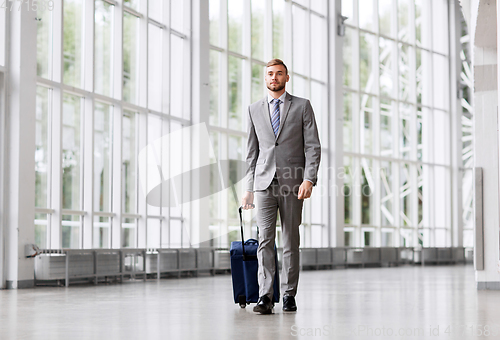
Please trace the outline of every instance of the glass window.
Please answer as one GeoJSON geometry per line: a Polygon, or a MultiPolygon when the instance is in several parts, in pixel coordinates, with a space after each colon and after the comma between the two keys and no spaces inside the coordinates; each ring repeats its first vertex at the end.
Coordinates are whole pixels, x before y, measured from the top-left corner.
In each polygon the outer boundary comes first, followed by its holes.
{"type": "Polygon", "coordinates": [[[418,189],[417,193],[418,205],[418,227],[422,227],[423,226],[424,218],[424,213],[428,216],[428,212],[424,210],[424,190],[428,190],[427,180],[427,176],[424,176],[424,168],[427,173],[427,167],[421,166],[423,165],[418,165],[417,168],[418,173],[417,176],[418,189]]]}
{"type": "Polygon", "coordinates": [[[182,230],[183,226],[181,221],[176,219],[171,219],[170,222],[169,242],[169,246],[172,248],[181,248],[182,246],[182,241],[183,235],[182,230]]]}
{"type": "Polygon", "coordinates": [[[122,224],[122,247],[127,248],[132,248],[136,247],[137,241],[137,219],[125,218],[124,217],[122,224]]]}
{"type": "MultiPolygon", "coordinates": [[[[47,10],[43,10],[41,6],[38,6],[38,10],[36,15],[40,20],[37,21],[37,75],[41,77],[51,79],[50,69],[52,58],[52,37],[51,33],[52,19],[52,12],[47,10]]],[[[4,8],[0,12],[5,12],[4,8]]]]}
{"type": "Polygon", "coordinates": [[[360,113],[359,120],[361,124],[360,135],[360,139],[359,143],[361,148],[359,152],[369,154],[373,152],[373,129],[374,101],[374,97],[366,95],[362,95],[360,102],[360,113]]]}
{"type": "Polygon", "coordinates": [[[243,95],[242,72],[243,60],[237,57],[229,56],[229,101],[229,120],[228,124],[230,128],[237,130],[242,130],[242,99],[243,95]]]}
{"type": "Polygon", "coordinates": [[[417,48],[416,53],[416,77],[417,103],[430,106],[432,105],[431,100],[431,96],[433,85],[431,82],[431,55],[428,51],[422,50],[417,48]]]}
{"type": "Polygon", "coordinates": [[[345,22],[347,24],[354,24],[354,19],[353,0],[342,0],[341,3],[342,12],[342,16],[348,17],[347,18],[345,22]]]}
{"type": "Polygon", "coordinates": [[[273,58],[277,58],[282,59],[284,58],[284,26],[285,4],[285,0],[272,0],[273,6],[273,58]]]}
{"type": "Polygon", "coordinates": [[[355,246],[355,242],[354,233],[351,229],[350,231],[345,231],[344,234],[344,246],[348,247],[352,247],[355,246]]]}
{"type": "Polygon", "coordinates": [[[393,15],[392,11],[393,7],[393,0],[378,0],[379,8],[379,31],[381,35],[384,35],[389,37],[393,37],[393,32],[392,21],[393,15]]]}
{"type": "Polygon", "coordinates": [[[238,53],[242,53],[243,29],[243,1],[227,1],[228,11],[228,49],[238,53]]]}
{"type": "Polygon", "coordinates": [[[252,8],[251,23],[251,27],[252,57],[256,59],[263,60],[264,56],[264,41],[265,43],[264,34],[264,20],[265,16],[266,0],[252,0],[251,4],[252,8]]]}
{"type": "Polygon", "coordinates": [[[138,78],[137,74],[138,68],[138,54],[139,52],[138,39],[139,19],[133,15],[132,15],[124,11],[123,26],[123,99],[131,103],[137,103],[138,95],[138,85],[137,87],[138,78]]]}
{"type": "Polygon", "coordinates": [[[148,218],[147,223],[147,248],[159,248],[161,247],[160,242],[160,236],[161,220],[156,218],[148,218]]]}
{"type": "Polygon", "coordinates": [[[357,0],[359,1],[358,5],[359,13],[358,11],[359,19],[359,24],[360,28],[371,31],[375,31],[374,22],[374,7],[373,9],[374,1],[372,0],[357,0]]]}
{"type": "Polygon", "coordinates": [[[396,53],[395,44],[392,40],[381,38],[379,40],[379,50],[380,72],[379,80],[380,88],[380,96],[395,97],[394,88],[395,90],[395,55],[396,53]]]}
{"type": "MultiPolygon", "coordinates": [[[[171,141],[170,146],[170,150],[168,150],[169,158],[164,157],[162,160],[163,167],[169,168],[172,177],[183,173],[183,162],[190,157],[187,148],[180,147],[171,141]]],[[[181,204],[183,199],[183,184],[182,180],[175,181],[175,187],[171,187],[171,191],[175,196],[171,198],[170,209],[170,216],[181,217],[182,215],[182,208],[181,204]]],[[[176,135],[185,140],[190,140],[189,136],[187,136],[187,129],[180,131],[183,127],[180,123],[172,121],[170,123],[170,132],[171,134],[178,131],[176,135]]]]}
{"type": "Polygon", "coordinates": [[[80,247],[80,236],[81,232],[82,220],[81,216],[75,215],[63,215],[61,224],[62,230],[62,248],[78,249],[82,247],[80,247]]]}
{"type": "Polygon", "coordinates": [[[37,88],[37,96],[36,100],[37,104],[36,111],[36,130],[35,137],[36,141],[35,158],[35,207],[44,208],[48,208],[48,196],[49,190],[48,186],[49,166],[49,140],[50,136],[49,131],[49,98],[51,93],[51,89],[39,86],[37,88]]]}
{"type": "Polygon", "coordinates": [[[352,75],[354,70],[353,67],[353,60],[352,47],[353,39],[355,32],[352,28],[346,27],[343,45],[343,82],[344,86],[351,87],[355,84],[352,83],[353,76],[352,75]]]}
{"type": "Polygon", "coordinates": [[[372,159],[362,158],[361,161],[361,165],[362,169],[361,174],[361,224],[372,224],[374,219],[374,200],[373,196],[375,192],[375,184],[373,178],[373,174],[372,159]]]}
{"type": "Polygon", "coordinates": [[[216,126],[220,124],[219,119],[219,111],[220,89],[220,85],[219,81],[220,77],[219,69],[220,63],[220,52],[214,50],[210,50],[210,125],[216,126]]]}
{"type": "Polygon", "coordinates": [[[447,57],[434,53],[432,57],[433,57],[433,89],[434,107],[439,109],[443,109],[447,110],[449,106],[448,93],[448,87],[447,85],[449,81],[448,61],[447,57]]]}
{"type": "Polygon", "coordinates": [[[170,6],[171,20],[171,28],[179,32],[184,33],[185,29],[184,28],[184,18],[185,14],[184,12],[185,4],[186,0],[173,0],[170,2],[171,8],[170,6]]]}
{"type": "Polygon", "coordinates": [[[265,97],[267,93],[267,89],[264,82],[265,72],[266,67],[259,64],[252,64],[252,91],[251,102],[253,103],[265,97]]]}
{"type": "Polygon", "coordinates": [[[109,212],[111,199],[111,172],[112,132],[112,107],[106,104],[95,102],[94,127],[94,211],[109,212]]]}
{"type": "MultiPolygon", "coordinates": [[[[415,13],[416,35],[416,42],[417,46],[419,46],[430,49],[431,45],[431,25],[430,20],[431,16],[431,0],[415,0],[415,13]]],[[[434,0],[432,2],[436,2],[434,0]]]]}
{"type": "Polygon", "coordinates": [[[63,15],[64,19],[63,25],[64,29],[63,40],[63,57],[64,61],[63,72],[63,79],[66,84],[77,87],[81,87],[82,83],[82,74],[83,34],[83,0],[64,0],[63,7],[64,11],[63,15]]]}
{"type": "Polygon", "coordinates": [[[400,157],[404,159],[409,159],[411,154],[412,140],[411,125],[412,107],[407,104],[400,103],[399,111],[400,119],[400,157]]]}
{"type": "Polygon", "coordinates": [[[382,233],[381,246],[384,247],[393,247],[393,239],[394,235],[393,230],[384,230],[383,228],[382,233]]]}
{"type": "MultiPolygon", "coordinates": [[[[219,218],[220,214],[220,196],[219,189],[222,187],[220,173],[217,168],[211,166],[210,177],[210,192],[215,194],[209,195],[210,218],[219,218]]],[[[214,153],[210,153],[210,163],[213,164],[217,162],[219,158],[219,133],[215,132],[210,132],[210,138],[211,142],[214,153]]]]}
{"type": "Polygon", "coordinates": [[[184,117],[184,106],[185,108],[184,100],[188,98],[185,96],[184,89],[185,83],[184,83],[186,76],[185,65],[185,40],[175,35],[171,34],[171,51],[170,55],[171,64],[170,71],[171,69],[170,88],[170,101],[171,103],[170,114],[179,117],[184,117]]]}
{"type": "Polygon", "coordinates": [[[399,96],[400,100],[405,101],[412,101],[411,90],[411,81],[410,77],[411,71],[410,69],[411,65],[410,61],[411,55],[413,48],[406,44],[398,43],[399,63],[399,96]]]}
{"type": "Polygon", "coordinates": [[[327,48],[328,44],[327,39],[327,23],[326,19],[319,17],[315,15],[311,15],[311,46],[315,46],[310,51],[311,77],[321,81],[326,81],[328,76],[327,57],[327,48]]]}
{"type": "Polygon", "coordinates": [[[359,64],[360,80],[360,90],[367,92],[374,92],[375,90],[374,86],[375,80],[375,76],[377,76],[377,71],[373,64],[374,52],[377,53],[376,37],[372,34],[360,32],[360,60],[359,64]]]}
{"type": "Polygon", "coordinates": [[[374,231],[372,230],[369,231],[365,230],[363,232],[363,245],[366,246],[374,246],[374,231]]]}
{"type": "Polygon", "coordinates": [[[163,22],[163,6],[164,0],[149,0],[148,7],[148,13],[149,17],[161,23],[163,22]]]}
{"type": "Polygon", "coordinates": [[[449,156],[450,126],[449,113],[439,110],[434,110],[433,119],[434,122],[433,127],[434,134],[433,143],[434,163],[443,164],[449,165],[449,156]]]}
{"type": "Polygon", "coordinates": [[[380,173],[381,185],[380,189],[381,193],[381,225],[384,226],[394,225],[393,204],[392,176],[392,163],[387,161],[381,161],[380,173]]]}
{"type": "Polygon", "coordinates": [[[410,176],[410,165],[402,163],[400,167],[400,212],[401,222],[400,222],[402,226],[412,226],[411,217],[411,194],[412,192],[410,176]]]}
{"type": "MultiPolygon", "coordinates": [[[[311,101],[315,116],[320,141],[326,140],[327,131],[325,128],[327,124],[323,124],[323,122],[326,122],[327,102],[328,94],[327,96],[328,91],[326,86],[322,84],[315,81],[311,81],[311,101]]],[[[320,221],[316,223],[321,223],[320,221]]]]}
{"type": "Polygon", "coordinates": [[[353,205],[354,201],[353,200],[354,194],[353,183],[354,185],[353,171],[352,158],[348,157],[344,157],[344,172],[343,176],[344,182],[343,188],[344,202],[344,216],[345,214],[344,223],[347,224],[354,224],[353,217],[353,205]]]}
{"type": "Polygon", "coordinates": [[[95,0],[95,19],[94,58],[94,88],[95,92],[107,96],[111,96],[112,92],[112,61],[113,39],[112,30],[113,18],[113,6],[101,0],[95,0]]]}
{"type": "Polygon", "coordinates": [[[111,244],[111,234],[110,230],[111,224],[111,218],[108,217],[94,216],[93,244],[93,248],[110,248],[111,244]]]}
{"type": "Polygon", "coordinates": [[[48,241],[47,237],[49,228],[49,224],[50,222],[48,218],[48,215],[46,214],[35,213],[35,218],[34,222],[35,228],[35,244],[41,249],[47,249],[48,247],[48,241]]]}
{"type": "Polygon", "coordinates": [[[391,157],[393,152],[392,150],[393,146],[392,127],[392,119],[393,109],[395,105],[395,102],[385,99],[381,99],[380,102],[380,156],[391,157]]]}
{"type": "Polygon", "coordinates": [[[63,154],[62,159],[62,209],[81,210],[81,206],[82,160],[81,162],[82,152],[81,123],[82,99],[80,97],[65,93],[63,99],[63,116],[62,139],[62,150],[63,154]]]}
{"type": "Polygon", "coordinates": [[[140,0],[124,0],[124,5],[125,5],[135,10],[138,10],[139,6],[139,4],[140,0]]]}
{"type": "Polygon", "coordinates": [[[398,0],[398,39],[407,42],[409,42],[411,38],[411,30],[409,22],[410,5],[410,1],[414,0],[398,0]]]}
{"type": "MultiPolygon", "coordinates": [[[[242,144],[243,142],[241,137],[229,135],[228,139],[228,147],[229,169],[229,185],[235,185],[236,192],[242,192],[243,188],[241,184],[240,185],[236,185],[244,176],[243,170],[247,170],[240,166],[243,155],[242,144]]],[[[227,190],[227,193],[229,218],[238,219],[238,209],[240,201],[236,202],[232,190],[227,190]]]]}
{"type": "Polygon", "coordinates": [[[310,2],[311,10],[312,10],[325,15],[327,14],[327,0],[313,0],[310,2]]]}
{"type": "Polygon", "coordinates": [[[123,118],[122,149],[122,181],[123,189],[122,196],[123,202],[122,200],[123,211],[127,213],[135,213],[137,206],[137,182],[136,178],[137,168],[137,142],[136,137],[137,133],[136,118],[137,114],[133,112],[124,111],[123,118]]]}
{"type": "Polygon", "coordinates": [[[293,91],[294,95],[301,97],[308,97],[307,92],[307,80],[304,78],[298,75],[294,75],[293,80],[293,91]]]}
{"type": "Polygon", "coordinates": [[[432,49],[436,52],[446,55],[448,54],[448,34],[449,30],[448,17],[448,1],[444,0],[431,0],[432,10],[432,49]]]}
{"type": "MultiPolygon", "coordinates": [[[[152,114],[148,114],[147,142],[150,148],[151,152],[148,152],[147,157],[148,157],[147,162],[148,166],[147,171],[148,190],[152,190],[148,193],[147,202],[148,202],[147,209],[147,215],[161,216],[161,207],[157,204],[152,204],[151,194],[157,197],[155,201],[159,201],[158,197],[162,197],[161,193],[158,190],[158,186],[161,182],[161,176],[159,168],[162,164],[162,158],[164,154],[162,151],[162,144],[160,139],[162,136],[162,120],[159,116],[152,114]],[[155,195],[152,189],[158,194],[155,195]]],[[[162,172],[166,170],[162,166],[161,170],[162,172]]]]}
{"type": "MultiPolygon", "coordinates": [[[[309,38],[307,35],[307,30],[306,26],[307,20],[307,12],[302,8],[297,6],[293,6],[293,11],[292,13],[294,25],[293,26],[293,36],[294,38],[292,42],[293,46],[293,71],[300,74],[305,75],[309,75],[309,68],[308,59],[305,53],[308,53],[308,49],[304,47],[309,45],[309,38]]],[[[316,47],[313,51],[317,51],[316,47]]]]}
{"type": "Polygon", "coordinates": [[[343,100],[344,108],[343,133],[343,143],[345,151],[353,151],[353,127],[352,122],[353,116],[352,105],[353,101],[352,97],[355,95],[348,92],[344,94],[344,102],[343,100]]]}
{"type": "Polygon", "coordinates": [[[209,4],[210,36],[210,44],[215,46],[219,46],[220,44],[220,0],[209,0],[209,4]]]}
{"type": "Polygon", "coordinates": [[[434,196],[435,200],[434,203],[435,223],[435,227],[446,227],[449,225],[450,219],[447,202],[451,201],[450,200],[450,194],[449,190],[450,184],[450,172],[448,168],[441,166],[434,166],[434,196]]]}
{"type": "Polygon", "coordinates": [[[149,24],[148,35],[149,33],[148,40],[148,107],[152,110],[160,112],[162,111],[162,97],[163,90],[162,86],[163,74],[163,59],[162,55],[163,45],[162,43],[163,39],[163,30],[153,24],[149,24]]]}

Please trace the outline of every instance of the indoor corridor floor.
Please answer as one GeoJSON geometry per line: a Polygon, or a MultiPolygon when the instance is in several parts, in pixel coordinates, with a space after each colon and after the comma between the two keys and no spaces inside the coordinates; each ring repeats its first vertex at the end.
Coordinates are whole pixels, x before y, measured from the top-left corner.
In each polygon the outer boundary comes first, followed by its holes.
{"type": "Polygon", "coordinates": [[[72,285],[68,288],[60,287],[38,287],[34,289],[0,291],[0,339],[66,339],[259,339],[333,338],[338,339],[455,339],[500,338],[500,291],[476,291],[473,265],[454,265],[450,266],[405,266],[385,268],[355,268],[301,272],[297,300],[298,312],[284,314],[281,303],[277,304],[272,315],[260,315],[252,312],[253,304],[244,309],[233,303],[231,278],[230,274],[142,281],[126,281],[122,284],[72,285]]]}

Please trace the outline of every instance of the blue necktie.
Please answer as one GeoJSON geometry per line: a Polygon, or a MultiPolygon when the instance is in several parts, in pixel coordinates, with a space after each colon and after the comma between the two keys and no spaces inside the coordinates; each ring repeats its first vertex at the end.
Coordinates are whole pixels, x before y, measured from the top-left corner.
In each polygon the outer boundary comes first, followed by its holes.
{"type": "Polygon", "coordinates": [[[280,102],[282,102],[278,99],[273,99],[272,102],[274,102],[273,113],[271,118],[273,130],[276,138],[279,129],[280,123],[280,102]]]}

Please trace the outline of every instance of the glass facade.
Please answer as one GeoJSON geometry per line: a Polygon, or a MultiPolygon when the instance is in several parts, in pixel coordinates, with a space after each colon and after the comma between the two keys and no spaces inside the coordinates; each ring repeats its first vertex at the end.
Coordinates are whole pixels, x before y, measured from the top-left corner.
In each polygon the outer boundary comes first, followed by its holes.
{"type": "MultiPolygon", "coordinates": [[[[326,116],[327,70],[326,63],[328,43],[327,38],[327,1],[305,1],[298,3],[281,0],[253,0],[249,3],[224,0],[210,0],[209,13],[210,25],[210,134],[216,157],[212,160],[229,160],[227,169],[221,169],[222,173],[229,172],[229,178],[243,178],[242,170],[235,167],[231,169],[232,160],[244,160],[246,156],[246,114],[248,105],[267,96],[267,90],[264,83],[265,67],[267,61],[273,58],[281,58],[288,67],[291,81],[287,84],[287,92],[310,99],[315,111],[317,123],[320,127],[322,116],[326,116]],[[286,24],[293,21],[293,31],[285,30],[286,24]],[[310,42],[316,46],[314,50],[303,49],[310,42]]],[[[242,183],[236,183],[235,187],[238,194],[237,202],[231,188],[222,191],[210,197],[210,232],[213,246],[228,247],[231,241],[239,239],[239,219],[237,211],[243,191],[242,183]]],[[[322,206],[318,185],[317,194],[310,200],[305,201],[303,224],[301,228],[302,246],[328,246],[328,242],[326,226],[321,218],[322,206]]],[[[323,152],[328,152],[328,136],[325,130],[320,131],[320,138],[323,144],[323,152]]],[[[210,179],[211,187],[217,187],[219,173],[212,173],[210,179]]],[[[244,212],[249,225],[254,212],[244,212]]],[[[318,183],[322,183],[324,174],[320,172],[318,183]]],[[[253,226],[252,232],[255,238],[257,228],[253,226]]],[[[280,245],[280,236],[276,241],[280,245]]],[[[278,218],[278,235],[280,235],[278,218]]]]}
{"type": "MultiPolygon", "coordinates": [[[[190,95],[189,64],[186,57],[190,54],[190,3],[186,1],[149,1],[137,0],[114,4],[104,1],[65,0],[61,18],[50,11],[40,11],[37,34],[37,68],[38,82],[37,93],[35,166],[36,178],[35,226],[36,242],[41,248],[96,248],[189,246],[189,238],[184,231],[184,209],[158,206],[158,202],[146,203],[140,188],[139,153],[148,143],[169,133],[172,126],[178,129],[191,125],[189,109],[190,95]],[[53,27],[63,27],[61,47],[53,44],[57,37],[53,27]],[[60,204],[55,198],[60,189],[61,195],[60,204]],[[62,69],[60,77],[54,70],[62,69]],[[163,228],[167,232],[154,234],[163,228]]],[[[185,149],[172,146],[160,154],[164,175],[173,166],[180,173],[187,164],[182,162],[174,166],[169,163],[169,154],[184,153],[185,149]]],[[[182,182],[177,189],[183,191],[182,182]]]]}
{"type": "Polygon", "coordinates": [[[435,246],[442,247],[451,245],[451,223],[450,96],[448,36],[444,33],[448,31],[448,6],[445,0],[380,0],[376,2],[369,0],[347,0],[342,2],[342,14],[347,16],[343,55],[344,61],[344,158],[347,177],[344,181],[345,205],[345,246],[435,246]],[[442,32],[431,36],[430,32],[442,32]]]}
{"type": "MultiPolygon", "coordinates": [[[[451,246],[451,204],[452,180],[450,85],[449,63],[453,57],[448,49],[448,3],[444,0],[342,0],[342,15],[347,16],[342,55],[343,110],[337,118],[331,111],[334,85],[330,66],[334,29],[329,29],[333,2],[322,0],[209,0],[205,20],[191,26],[191,1],[128,0],[123,2],[65,0],[61,17],[49,11],[37,13],[37,77],[35,170],[36,174],[36,243],[43,248],[189,247],[191,242],[186,220],[197,213],[186,200],[190,184],[182,174],[188,171],[196,153],[186,128],[196,122],[192,94],[203,70],[208,81],[200,92],[209,99],[198,120],[207,124],[211,144],[210,163],[221,161],[205,180],[213,193],[208,199],[209,245],[228,248],[231,241],[239,239],[238,208],[244,188],[240,180],[246,171],[239,165],[246,159],[247,105],[266,97],[265,65],[271,58],[280,58],[287,64],[290,76],[287,92],[310,100],[316,115],[323,156],[317,184],[311,198],[305,201],[301,228],[301,247],[330,247],[332,228],[343,228],[345,246],[451,246]],[[329,225],[333,213],[327,198],[333,175],[326,160],[336,152],[331,147],[342,151],[342,189],[334,191],[344,203],[344,222],[342,226],[329,225]],[[209,45],[200,44],[190,37],[196,27],[207,34],[209,45]],[[193,55],[199,51],[209,70],[193,68],[193,55]],[[330,132],[334,124],[341,124],[343,138],[339,146],[330,132]],[[226,178],[236,188],[236,199],[231,187],[218,191],[226,178]],[[165,136],[176,133],[181,142],[164,141],[165,136]],[[141,166],[147,164],[145,182],[141,182],[141,166]],[[56,27],[64,27],[60,39],[55,34],[56,27]]],[[[471,243],[472,231],[472,111],[468,100],[470,93],[464,90],[462,119],[463,139],[464,245],[471,243]]],[[[464,42],[462,79],[471,79],[467,48],[464,42]]],[[[247,227],[255,221],[254,210],[244,214],[247,227]]],[[[0,29],[0,68],[4,60],[5,50],[0,29]]],[[[256,225],[252,225],[250,236],[256,237],[256,225]]],[[[279,218],[277,244],[281,246],[279,218]]]]}

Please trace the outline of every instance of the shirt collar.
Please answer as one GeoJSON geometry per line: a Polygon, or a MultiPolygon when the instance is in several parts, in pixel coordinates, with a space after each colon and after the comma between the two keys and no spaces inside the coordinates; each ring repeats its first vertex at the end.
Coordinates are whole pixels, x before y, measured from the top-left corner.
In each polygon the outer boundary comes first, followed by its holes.
{"type": "MultiPolygon", "coordinates": [[[[287,93],[286,91],[285,91],[278,99],[279,99],[283,104],[287,93]]],[[[267,100],[270,105],[271,101],[274,99],[268,92],[268,95],[267,100]]]]}

